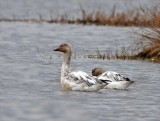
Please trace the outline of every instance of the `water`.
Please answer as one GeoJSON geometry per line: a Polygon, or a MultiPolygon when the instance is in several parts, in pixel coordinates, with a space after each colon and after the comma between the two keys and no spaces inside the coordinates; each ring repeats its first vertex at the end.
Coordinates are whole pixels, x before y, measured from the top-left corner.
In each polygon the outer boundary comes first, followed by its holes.
{"type": "Polygon", "coordinates": [[[159,121],[160,106],[159,102],[160,98],[159,90],[160,80],[159,74],[160,70],[160,66],[159,64],[143,62],[141,61],[105,60],[88,59],[83,57],[88,53],[95,53],[95,48],[106,49],[111,46],[114,48],[114,45],[122,46],[124,44],[129,45],[133,40],[129,39],[131,31],[137,28],[132,28],[114,27],[71,25],[51,24],[11,23],[0,22],[0,61],[1,65],[0,70],[0,116],[1,121],[34,121],[54,121],[52,120],[61,121],[67,121],[92,120],[94,121],[99,120],[103,121],[110,120],[114,121],[115,120],[126,121],[130,120],[141,121],[159,121]],[[76,70],[82,70],[91,73],[91,69],[98,66],[108,70],[116,71],[125,75],[136,82],[127,89],[129,90],[105,90],[98,92],[89,93],[85,92],[63,92],[60,86],[59,77],[60,79],[60,69],[62,62],[62,55],[52,51],[55,48],[60,44],[65,42],[70,43],[77,54],[77,58],[72,57],[72,68],[76,70]]]}
{"type": "MultiPolygon", "coordinates": [[[[0,105],[0,121],[82,121],[80,120],[86,121],[90,120],[95,121],[99,120],[100,121],[127,121],[131,120],[138,121],[159,121],[160,107],[159,101],[160,99],[160,87],[159,89],[160,81],[160,65],[156,63],[150,63],[137,60],[138,61],[118,60],[100,60],[84,58],[89,54],[96,54],[95,50],[98,49],[103,52],[110,50],[115,50],[122,47],[131,45],[136,39],[132,35],[133,32],[139,30],[139,28],[129,27],[90,26],[76,25],[39,23],[35,24],[32,23],[0,22],[0,105]],[[97,92],[93,92],[89,93],[85,92],[66,92],[62,91],[59,80],[60,76],[60,69],[63,59],[62,54],[53,51],[57,46],[62,43],[69,43],[72,47],[73,51],[72,62],[72,70],[82,70],[91,74],[91,70],[95,67],[103,67],[105,70],[116,71],[126,76],[135,81],[127,90],[104,90],[97,92]]],[[[80,9],[80,5],[92,11],[98,9],[106,10],[116,3],[118,3],[117,10],[124,10],[124,3],[132,6],[137,6],[141,4],[149,6],[153,6],[155,1],[143,0],[128,1],[127,4],[125,0],[117,1],[101,0],[97,2],[96,0],[89,1],[85,0],[69,0],[69,2],[64,0],[48,0],[45,2],[42,0],[28,0],[24,1],[20,0],[0,0],[0,18],[22,18],[27,17],[36,18],[40,14],[44,17],[48,17],[52,14],[59,14],[70,13],[71,16],[78,15],[80,9]]]]}
{"type": "Polygon", "coordinates": [[[116,10],[120,12],[121,11],[125,11],[131,8],[139,8],[140,5],[144,7],[144,8],[147,7],[149,8],[153,6],[156,6],[159,1],[159,0],[114,0],[69,0],[45,0],[0,0],[0,18],[22,18],[20,19],[27,18],[39,18],[39,15],[46,19],[50,19],[51,15],[53,17],[55,17],[67,14],[69,18],[70,17],[79,17],[81,13],[81,8],[84,8],[88,12],[92,12],[98,10],[105,11],[105,12],[110,14],[111,10],[111,7],[112,9],[115,4],[116,6],[116,10]]]}

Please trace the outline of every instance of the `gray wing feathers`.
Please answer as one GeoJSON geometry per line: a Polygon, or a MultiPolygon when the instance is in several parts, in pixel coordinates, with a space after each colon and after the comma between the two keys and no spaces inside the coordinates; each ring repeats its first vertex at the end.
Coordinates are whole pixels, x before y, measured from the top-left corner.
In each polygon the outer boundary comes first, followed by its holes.
{"type": "Polygon", "coordinates": [[[116,81],[131,81],[129,79],[118,73],[116,72],[109,71],[105,72],[98,77],[98,79],[103,80],[105,80],[109,82],[116,81]]]}
{"type": "Polygon", "coordinates": [[[97,79],[88,75],[87,73],[80,71],[73,71],[75,72],[71,72],[69,75],[69,80],[75,82],[76,84],[80,84],[85,85],[89,87],[98,83],[99,83],[97,79]]]}

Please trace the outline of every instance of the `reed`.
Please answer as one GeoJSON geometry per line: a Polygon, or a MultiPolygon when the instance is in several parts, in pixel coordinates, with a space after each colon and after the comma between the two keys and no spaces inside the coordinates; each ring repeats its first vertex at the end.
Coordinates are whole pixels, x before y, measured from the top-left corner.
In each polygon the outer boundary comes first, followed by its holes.
{"type": "Polygon", "coordinates": [[[53,17],[51,14],[49,19],[44,18],[42,15],[39,15],[39,17],[34,19],[27,18],[23,19],[16,19],[15,15],[13,19],[1,18],[0,19],[0,23],[1,21],[16,22],[14,21],[23,22],[33,22],[37,23],[38,22],[57,23],[61,23],[76,24],[84,24],[84,25],[88,24],[103,25],[122,26],[145,26],[150,27],[148,26],[160,27],[160,4],[158,4],[158,5],[149,9],[150,8],[144,8],[140,6],[139,8],[133,9],[129,9],[125,12],[120,12],[116,11],[116,5],[113,6],[111,10],[110,14],[106,14],[105,12],[98,10],[94,12],[89,12],[86,10],[82,8],[81,9],[81,16],[76,18],[69,18],[69,14],[65,14],[60,16],[61,17],[53,17]]]}
{"type": "Polygon", "coordinates": [[[149,61],[156,62],[160,63],[160,29],[158,28],[151,27],[146,29],[141,33],[139,32],[134,33],[139,35],[139,39],[134,43],[128,47],[123,47],[119,49],[106,51],[105,53],[100,51],[99,49],[95,50],[96,53],[91,55],[88,55],[88,58],[93,58],[106,60],[104,59],[112,59],[135,60],[145,60],[149,61]]]}
{"type": "Polygon", "coordinates": [[[144,59],[149,59],[151,61],[156,62],[160,62],[160,28],[157,28],[151,27],[147,29],[145,29],[145,32],[141,33],[139,33],[140,37],[140,38],[136,44],[134,45],[132,49],[133,49],[138,52],[136,53],[138,54],[133,55],[134,57],[144,59]]]}
{"type": "Polygon", "coordinates": [[[153,26],[160,27],[160,9],[158,5],[149,9],[145,9],[140,6],[139,8],[131,10],[132,9],[129,9],[125,12],[121,12],[121,13],[116,11],[116,6],[114,5],[110,14],[108,16],[105,12],[99,11],[93,12],[91,13],[87,13],[84,9],[80,10],[82,11],[82,17],[79,19],[74,21],[78,21],[79,23],[86,24],[106,25],[121,26],[153,26]]]}
{"type": "Polygon", "coordinates": [[[119,49],[115,50],[117,51],[111,50],[104,52],[100,52],[100,50],[98,49],[94,52],[97,52],[95,54],[91,54],[86,57],[94,59],[100,59],[104,60],[108,59],[106,60],[115,59],[130,60],[135,60],[137,57],[134,56],[129,53],[126,48],[120,48],[122,49],[117,50],[119,49]]]}

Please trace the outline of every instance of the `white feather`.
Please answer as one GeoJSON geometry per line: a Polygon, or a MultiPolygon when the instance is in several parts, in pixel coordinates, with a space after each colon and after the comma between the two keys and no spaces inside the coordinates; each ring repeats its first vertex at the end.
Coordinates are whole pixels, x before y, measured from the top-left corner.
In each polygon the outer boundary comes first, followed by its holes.
{"type": "Polygon", "coordinates": [[[61,71],[61,84],[64,90],[68,91],[72,90],[79,91],[97,91],[103,88],[107,84],[105,83],[101,83],[103,82],[98,80],[98,79],[88,75],[88,74],[82,71],[70,71],[70,65],[71,53],[71,49],[69,45],[67,44],[62,44],[57,48],[53,50],[55,51],[59,51],[64,53],[64,57],[62,66],[61,71]]]}
{"type": "Polygon", "coordinates": [[[98,76],[98,79],[101,80],[105,81],[109,84],[104,87],[104,88],[117,89],[126,89],[129,85],[133,83],[133,81],[131,81],[131,80],[116,72],[111,71],[107,71],[98,76]]]}

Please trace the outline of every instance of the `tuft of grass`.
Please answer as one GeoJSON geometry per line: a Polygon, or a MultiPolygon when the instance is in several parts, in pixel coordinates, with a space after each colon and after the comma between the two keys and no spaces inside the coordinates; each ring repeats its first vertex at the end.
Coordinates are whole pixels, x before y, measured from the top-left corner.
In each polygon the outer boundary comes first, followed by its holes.
{"type": "Polygon", "coordinates": [[[88,55],[88,58],[93,58],[106,60],[104,59],[112,59],[135,60],[139,59],[144,60],[148,60],[148,61],[160,63],[160,29],[158,28],[151,27],[147,29],[142,33],[135,33],[139,35],[140,39],[129,47],[128,48],[124,47],[123,47],[120,49],[115,51],[111,50],[110,50],[105,53],[100,52],[100,50],[98,49],[94,52],[96,52],[96,54],[90,55],[88,55]]]}
{"type": "Polygon", "coordinates": [[[137,54],[134,55],[134,57],[144,59],[149,59],[151,61],[156,62],[160,62],[160,28],[157,28],[151,27],[147,29],[146,28],[145,32],[141,33],[139,33],[140,37],[141,37],[139,41],[135,44],[134,49],[135,50],[137,51],[137,54]]]}

